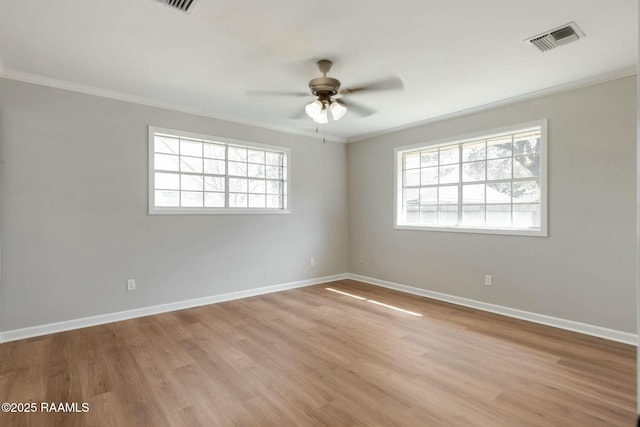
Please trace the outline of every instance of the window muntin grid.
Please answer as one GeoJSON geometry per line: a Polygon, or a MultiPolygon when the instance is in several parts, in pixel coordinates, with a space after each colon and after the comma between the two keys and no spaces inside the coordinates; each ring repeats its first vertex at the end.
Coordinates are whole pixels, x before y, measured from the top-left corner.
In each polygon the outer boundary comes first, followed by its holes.
{"type": "Polygon", "coordinates": [[[288,149],[221,141],[216,138],[196,137],[175,132],[160,131],[150,129],[150,192],[150,212],[156,213],[171,212],[199,213],[229,211],[287,211],[288,149]]]}
{"type": "Polygon", "coordinates": [[[529,232],[533,235],[546,235],[544,218],[545,214],[544,161],[546,139],[544,123],[535,126],[438,145],[396,150],[398,169],[398,190],[396,204],[396,227],[402,228],[449,229],[453,231],[474,231],[487,232],[492,230],[529,232]]]}

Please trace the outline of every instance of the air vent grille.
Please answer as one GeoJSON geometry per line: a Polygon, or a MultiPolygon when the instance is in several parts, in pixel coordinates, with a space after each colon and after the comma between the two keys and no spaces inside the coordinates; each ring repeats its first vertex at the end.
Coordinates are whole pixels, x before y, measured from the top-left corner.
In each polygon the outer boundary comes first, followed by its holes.
{"type": "Polygon", "coordinates": [[[541,51],[544,52],[572,42],[584,37],[585,35],[575,22],[572,22],[563,26],[555,28],[551,30],[528,39],[526,41],[537,48],[541,51]]]}
{"type": "Polygon", "coordinates": [[[183,12],[188,13],[191,8],[195,2],[195,0],[156,0],[169,7],[179,10],[183,12]]]}

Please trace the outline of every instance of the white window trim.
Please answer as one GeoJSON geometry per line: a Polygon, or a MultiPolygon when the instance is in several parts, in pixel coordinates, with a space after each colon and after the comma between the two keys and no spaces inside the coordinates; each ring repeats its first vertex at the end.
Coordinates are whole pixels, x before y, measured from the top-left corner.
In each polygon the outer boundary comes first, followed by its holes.
{"type": "Polygon", "coordinates": [[[148,126],[148,212],[150,215],[195,214],[197,215],[218,214],[289,214],[292,212],[291,207],[292,193],[290,184],[292,171],[291,150],[289,147],[276,146],[246,141],[223,137],[201,134],[185,131],[152,126],[148,126]],[[285,183],[286,187],[286,209],[266,208],[224,208],[190,207],[159,207],[155,206],[155,188],[154,147],[154,137],[155,133],[166,133],[190,138],[211,140],[223,143],[276,151],[286,153],[287,165],[287,174],[285,183]]]}
{"type": "Polygon", "coordinates": [[[412,230],[469,233],[544,237],[548,237],[548,174],[547,163],[548,143],[547,118],[542,120],[534,121],[506,127],[473,133],[426,143],[420,143],[394,148],[394,166],[393,170],[394,176],[394,189],[393,228],[401,230],[412,230]],[[540,137],[541,143],[540,160],[541,174],[540,178],[541,198],[540,209],[541,225],[539,230],[531,230],[511,228],[453,226],[398,225],[398,220],[401,216],[402,203],[399,198],[402,194],[402,181],[400,172],[402,171],[402,153],[424,147],[433,148],[456,143],[463,143],[472,141],[479,138],[489,138],[503,134],[524,130],[540,126],[540,137]]]}

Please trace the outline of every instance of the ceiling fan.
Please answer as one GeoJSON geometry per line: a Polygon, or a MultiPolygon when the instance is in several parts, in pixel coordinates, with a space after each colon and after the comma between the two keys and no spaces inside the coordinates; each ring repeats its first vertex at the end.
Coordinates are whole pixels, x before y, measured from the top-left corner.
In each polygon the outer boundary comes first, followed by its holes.
{"type": "Polygon", "coordinates": [[[313,95],[316,99],[304,107],[306,114],[317,123],[322,124],[328,123],[329,111],[334,121],[340,120],[348,110],[352,111],[362,116],[368,116],[373,114],[377,111],[354,102],[345,100],[345,96],[355,93],[388,90],[399,89],[403,88],[402,80],[397,77],[392,77],[349,88],[341,88],[341,83],[338,79],[327,76],[333,64],[329,59],[322,59],[317,62],[317,66],[322,75],[309,81],[310,94],[306,92],[281,92],[249,91],[248,95],[281,95],[304,96],[313,95]]]}

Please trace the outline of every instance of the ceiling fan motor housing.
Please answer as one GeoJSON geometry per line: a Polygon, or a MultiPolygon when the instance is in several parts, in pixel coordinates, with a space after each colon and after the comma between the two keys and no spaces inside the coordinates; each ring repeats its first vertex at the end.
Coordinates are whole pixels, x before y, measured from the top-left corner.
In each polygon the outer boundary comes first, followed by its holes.
{"type": "Polygon", "coordinates": [[[312,79],[309,83],[309,86],[313,95],[320,97],[330,97],[338,94],[341,85],[340,81],[334,78],[328,77],[320,77],[312,79]]]}

